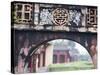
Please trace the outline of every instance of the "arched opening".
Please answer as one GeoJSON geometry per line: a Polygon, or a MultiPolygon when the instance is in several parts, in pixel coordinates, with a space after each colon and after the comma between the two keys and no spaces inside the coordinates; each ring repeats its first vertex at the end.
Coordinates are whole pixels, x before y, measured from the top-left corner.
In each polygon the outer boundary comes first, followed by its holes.
{"type": "Polygon", "coordinates": [[[70,40],[64,39],[53,39],[55,40],[51,40],[44,42],[36,48],[35,49],[33,53],[31,55],[31,67],[27,67],[32,71],[30,72],[41,72],[56,71],[63,71],[76,70],[89,69],[93,69],[93,65],[90,54],[88,52],[83,46],[76,42],[70,40]]]}

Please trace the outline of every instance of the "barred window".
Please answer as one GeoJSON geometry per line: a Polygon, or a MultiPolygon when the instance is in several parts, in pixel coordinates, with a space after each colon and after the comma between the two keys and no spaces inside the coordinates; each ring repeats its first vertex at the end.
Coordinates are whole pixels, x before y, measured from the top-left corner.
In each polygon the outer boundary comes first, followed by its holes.
{"type": "Polygon", "coordinates": [[[31,4],[17,3],[15,5],[15,15],[16,19],[15,17],[15,22],[22,23],[29,23],[30,20],[31,22],[32,18],[32,9],[33,5],[31,4]]]}

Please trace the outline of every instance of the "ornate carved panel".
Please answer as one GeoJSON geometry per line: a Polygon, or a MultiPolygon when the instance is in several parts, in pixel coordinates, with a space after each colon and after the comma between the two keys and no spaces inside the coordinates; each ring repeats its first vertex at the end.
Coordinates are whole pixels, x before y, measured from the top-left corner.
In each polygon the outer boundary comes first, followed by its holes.
{"type": "Polygon", "coordinates": [[[69,24],[73,26],[80,26],[81,25],[82,27],[82,17],[85,17],[83,16],[85,15],[82,16],[82,14],[81,9],[79,10],[69,10],[69,24]]]}
{"type": "Polygon", "coordinates": [[[68,10],[67,10],[63,8],[58,8],[54,10],[52,14],[53,16],[53,22],[57,25],[64,25],[68,23],[68,10]]]}
{"type": "Polygon", "coordinates": [[[14,14],[13,19],[14,17],[14,23],[17,24],[13,27],[18,28],[30,28],[38,30],[43,30],[41,29],[48,30],[58,31],[57,30],[71,31],[88,32],[97,32],[97,7],[95,6],[86,6],[72,5],[54,4],[32,3],[34,4],[30,3],[14,3],[14,14]],[[18,24],[20,23],[20,25],[16,25],[18,24]]]}
{"type": "Polygon", "coordinates": [[[15,15],[14,18],[16,23],[30,23],[28,22],[32,21],[32,15],[33,9],[32,11],[33,7],[32,4],[28,4],[20,3],[16,3],[14,7],[15,8],[14,15],[15,15]]]}
{"type": "Polygon", "coordinates": [[[97,25],[97,9],[95,8],[88,8],[87,11],[87,25],[97,25]]]}
{"type": "Polygon", "coordinates": [[[46,24],[51,25],[67,25],[78,26],[82,26],[82,22],[84,17],[86,16],[82,14],[85,14],[83,13],[82,13],[82,9],[81,8],[77,10],[78,9],[70,9],[62,7],[54,8],[56,7],[43,7],[41,8],[40,6],[40,15],[39,20],[40,18],[39,23],[41,25],[46,25],[44,24],[48,25],[46,24]]]}
{"type": "Polygon", "coordinates": [[[40,23],[38,24],[42,25],[49,24],[53,24],[52,19],[53,21],[52,10],[54,9],[50,8],[41,8],[40,11],[40,23]]]}

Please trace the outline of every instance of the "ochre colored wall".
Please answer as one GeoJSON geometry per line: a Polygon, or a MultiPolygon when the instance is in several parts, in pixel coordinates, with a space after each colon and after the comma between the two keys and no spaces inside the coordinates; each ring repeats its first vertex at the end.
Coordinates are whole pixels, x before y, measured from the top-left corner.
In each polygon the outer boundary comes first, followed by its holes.
{"type": "Polygon", "coordinates": [[[50,43],[46,49],[46,53],[45,60],[45,66],[47,66],[53,63],[53,45],[50,45],[50,43]]]}

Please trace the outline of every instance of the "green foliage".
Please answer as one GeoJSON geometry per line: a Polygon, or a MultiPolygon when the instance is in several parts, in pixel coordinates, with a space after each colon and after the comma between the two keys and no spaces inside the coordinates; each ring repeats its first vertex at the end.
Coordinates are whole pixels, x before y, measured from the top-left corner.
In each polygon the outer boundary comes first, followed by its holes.
{"type": "Polygon", "coordinates": [[[49,65],[49,71],[67,71],[80,70],[84,70],[93,69],[93,64],[87,61],[77,61],[79,62],[74,62],[63,64],[55,64],[49,65]]]}

